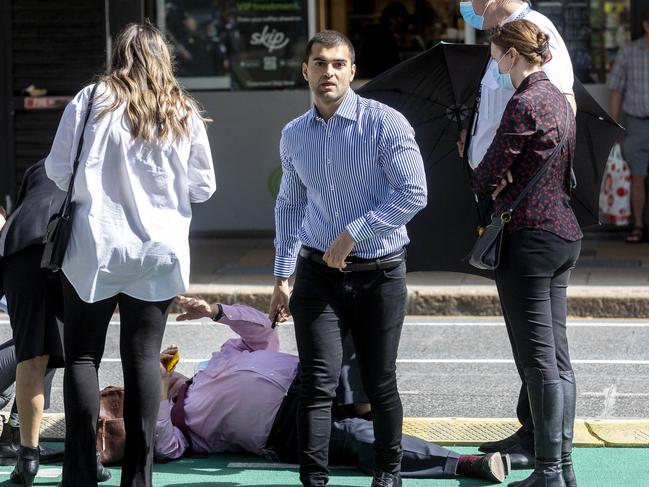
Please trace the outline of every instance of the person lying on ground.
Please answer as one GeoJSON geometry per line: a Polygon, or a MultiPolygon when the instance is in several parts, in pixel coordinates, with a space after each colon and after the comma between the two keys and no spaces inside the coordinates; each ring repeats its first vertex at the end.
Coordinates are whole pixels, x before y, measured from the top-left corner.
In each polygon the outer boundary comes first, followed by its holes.
{"type": "MultiPolygon", "coordinates": [[[[211,357],[205,368],[199,371],[190,379],[176,372],[169,373],[161,364],[160,368],[163,384],[154,447],[156,459],[160,461],[174,460],[191,453],[248,452],[286,463],[298,463],[296,416],[299,384],[298,356],[279,352],[279,336],[266,314],[247,306],[218,304],[212,308],[206,301],[179,296],[178,301],[186,311],[177,317],[179,321],[208,318],[228,326],[240,337],[227,340],[211,357]]],[[[506,475],[508,457],[495,453],[484,456],[464,455],[412,436],[403,435],[402,474],[404,478],[455,478],[464,476],[486,479],[493,482],[502,482],[506,475]]],[[[373,446],[373,422],[364,419],[333,417],[330,447],[330,465],[353,466],[370,476],[374,470],[373,446]]],[[[178,351],[173,345],[162,352],[162,363],[178,351]]],[[[286,321],[287,315],[280,315],[278,322],[286,321]]]]}

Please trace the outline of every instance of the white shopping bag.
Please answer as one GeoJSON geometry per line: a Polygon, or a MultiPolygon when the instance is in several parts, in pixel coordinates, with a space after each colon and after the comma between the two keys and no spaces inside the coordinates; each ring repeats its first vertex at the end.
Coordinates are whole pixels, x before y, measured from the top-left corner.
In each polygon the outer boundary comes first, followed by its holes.
{"type": "Polygon", "coordinates": [[[613,147],[609,156],[603,176],[599,202],[600,216],[600,220],[604,223],[610,223],[621,226],[628,225],[631,214],[630,203],[631,174],[628,164],[624,161],[620,144],[616,143],[613,147]]]}

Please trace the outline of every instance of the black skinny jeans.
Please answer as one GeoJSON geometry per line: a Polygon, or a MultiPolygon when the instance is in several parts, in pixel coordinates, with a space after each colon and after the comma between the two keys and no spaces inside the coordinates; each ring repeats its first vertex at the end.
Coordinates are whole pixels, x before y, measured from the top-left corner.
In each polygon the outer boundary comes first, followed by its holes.
{"type": "Polygon", "coordinates": [[[567,305],[567,288],[571,272],[579,257],[581,241],[569,242],[552,233],[535,229],[522,229],[504,237],[500,266],[496,269],[496,281],[516,365],[523,381],[523,368],[536,368],[542,371],[544,380],[559,380],[559,371],[572,371],[566,329],[567,305]]]}
{"type": "Polygon", "coordinates": [[[399,472],[402,453],[401,440],[403,412],[396,381],[396,361],[400,336],[404,318],[407,293],[404,262],[395,269],[346,273],[299,257],[290,307],[294,319],[297,344],[301,367],[300,405],[298,415],[298,436],[300,455],[300,479],[305,486],[323,486],[328,482],[328,450],[331,431],[331,408],[340,374],[343,351],[343,341],[348,331],[352,334],[365,391],[371,403],[374,423],[376,466],[378,470],[394,473],[399,472]]]}
{"type": "Polygon", "coordinates": [[[97,485],[96,461],[96,427],[99,409],[99,397],[98,370],[104,351],[107,330],[112,315],[118,304],[120,313],[120,352],[125,386],[124,414],[126,438],[121,480],[121,487],[150,487],[152,483],[153,447],[156,421],[160,400],[161,385],[159,367],[159,354],[171,300],[160,302],[146,302],[122,294],[94,303],[87,303],[81,300],[68,280],[62,275],[64,303],[64,345],[65,355],[64,400],[66,423],[65,455],[63,469],[63,487],[91,487],[97,485]]]}

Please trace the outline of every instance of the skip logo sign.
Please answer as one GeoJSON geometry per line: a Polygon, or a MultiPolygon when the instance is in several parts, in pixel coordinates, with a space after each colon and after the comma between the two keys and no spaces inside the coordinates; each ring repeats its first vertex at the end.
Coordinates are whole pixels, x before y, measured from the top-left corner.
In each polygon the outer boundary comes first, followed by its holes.
{"type": "Polygon", "coordinates": [[[290,39],[285,34],[274,29],[271,31],[268,25],[265,25],[261,32],[252,33],[250,44],[256,46],[262,45],[266,47],[269,53],[283,48],[289,43],[290,39]]]}

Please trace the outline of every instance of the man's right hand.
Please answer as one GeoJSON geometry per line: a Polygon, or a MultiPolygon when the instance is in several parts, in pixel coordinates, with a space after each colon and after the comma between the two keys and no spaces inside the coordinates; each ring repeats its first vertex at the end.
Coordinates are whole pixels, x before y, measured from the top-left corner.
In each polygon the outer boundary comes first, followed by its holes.
{"type": "Polygon", "coordinates": [[[172,345],[163,350],[160,354],[160,363],[161,385],[161,389],[160,400],[168,400],[168,393],[170,385],[170,380],[172,376],[172,372],[168,372],[163,364],[165,362],[171,359],[174,354],[178,352],[178,348],[176,345],[172,345]]]}
{"type": "Polygon", "coordinates": [[[283,309],[287,316],[290,316],[290,310],[288,305],[289,301],[290,290],[288,282],[288,279],[276,278],[276,280],[269,308],[269,319],[272,321],[277,313],[283,308],[283,309]]]}

